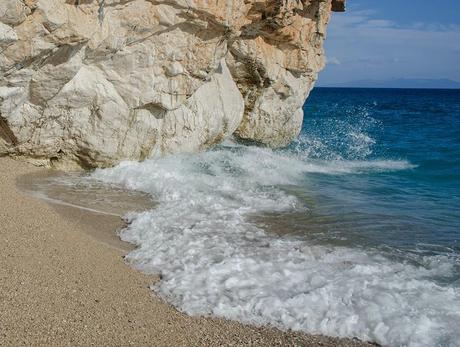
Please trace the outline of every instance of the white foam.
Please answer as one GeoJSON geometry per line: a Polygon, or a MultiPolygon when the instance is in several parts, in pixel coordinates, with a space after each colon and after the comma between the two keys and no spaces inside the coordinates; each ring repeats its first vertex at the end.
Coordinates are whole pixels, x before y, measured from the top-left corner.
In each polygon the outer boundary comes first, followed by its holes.
{"type": "Polygon", "coordinates": [[[405,160],[337,160],[325,161],[319,160],[321,161],[313,161],[309,164],[305,164],[305,172],[315,173],[313,172],[328,174],[343,174],[354,173],[396,171],[416,168],[416,166],[405,160]]]}
{"type": "Polygon", "coordinates": [[[139,246],[127,256],[134,266],[146,272],[162,272],[163,278],[154,289],[178,308],[192,315],[210,314],[255,324],[269,324],[279,327],[337,336],[354,336],[388,345],[427,346],[454,346],[460,338],[458,327],[460,320],[460,294],[458,288],[439,285],[433,280],[433,276],[450,276],[456,263],[447,256],[419,257],[417,265],[392,260],[374,251],[349,248],[311,245],[306,240],[270,235],[248,221],[248,216],[265,212],[302,210],[309,208],[281,189],[280,185],[299,184],[307,171],[333,174],[356,173],[368,170],[393,170],[410,168],[412,164],[402,161],[349,161],[337,160],[328,162],[299,160],[298,156],[281,155],[267,149],[232,146],[196,155],[173,156],[141,163],[125,162],[112,169],[96,170],[94,178],[150,193],[159,203],[158,209],[130,215],[131,225],[121,233],[122,238],[139,246]]]}

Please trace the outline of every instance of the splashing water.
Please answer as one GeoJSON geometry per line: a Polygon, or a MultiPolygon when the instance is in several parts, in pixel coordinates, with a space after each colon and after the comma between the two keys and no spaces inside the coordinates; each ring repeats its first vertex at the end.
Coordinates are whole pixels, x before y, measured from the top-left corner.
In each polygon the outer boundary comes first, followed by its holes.
{"type": "MultiPolygon", "coordinates": [[[[460,338],[458,327],[460,320],[460,264],[458,248],[452,240],[458,238],[457,210],[445,211],[444,194],[451,193],[451,185],[436,187],[436,192],[427,191],[434,181],[426,182],[425,163],[416,156],[410,162],[398,153],[389,160],[384,154],[393,150],[384,139],[401,147],[402,143],[394,140],[391,132],[405,132],[393,111],[391,115],[381,113],[391,98],[368,102],[368,106],[356,109],[353,95],[344,97],[351,105],[342,102],[335,112],[330,106],[331,95],[317,101],[316,117],[307,118],[301,138],[286,149],[275,151],[264,148],[244,146],[229,142],[208,152],[191,155],[176,155],[142,162],[125,162],[114,168],[94,171],[93,178],[150,194],[159,204],[154,210],[129,214],[130,226],[121,233],[121,238],[139,246],[127,259],[137,268],[146,272],[161,272],[163,278],[153,289],[182,311],[193,315],[209,314],[256,324],[262,324],[336,336],[354,336],[388,345],[427,346],[455,346],[460,338]],[[389,127],[390,135],[384,135],[388,123],[397,125],[389,127]],[[328,105],[323,113],[322,102],[328,105]]],[[[451,196],[450,203],[457,201],[451,196]]]]}

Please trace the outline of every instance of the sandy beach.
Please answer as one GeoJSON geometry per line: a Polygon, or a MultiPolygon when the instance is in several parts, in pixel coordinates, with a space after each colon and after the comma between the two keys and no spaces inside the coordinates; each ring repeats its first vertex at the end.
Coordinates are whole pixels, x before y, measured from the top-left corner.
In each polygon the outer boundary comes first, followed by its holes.
{"type": "Polygon", "coordinates": [[[43,170],[28,164],[7,158],[0,159],[0,346],[128,346],[257,346],[287,345],[312,346],[364,346],[369,344],[349,339],[338,339],[292,332],[284,332],[266,327],[258,328],[220,319],[190,317],[178,311],[151,293],[149,286],[156,280],[156,276],[146,276],[124,264],[123,255],[130,247],[118,240],[112,243],[106,238],[97,234],[98,230],[109,228],[115,230],[123,225],[118,217],[97,215],[71,207],[57,209],[52,205],[23,193],[17,187],[17,181],[20,176],[43,170]]]}

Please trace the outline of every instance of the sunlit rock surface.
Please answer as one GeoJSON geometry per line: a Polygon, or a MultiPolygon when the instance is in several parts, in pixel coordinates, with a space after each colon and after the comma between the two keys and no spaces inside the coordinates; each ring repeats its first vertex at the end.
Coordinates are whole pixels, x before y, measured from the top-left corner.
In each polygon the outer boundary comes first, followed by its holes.
{"type": "Polygon", "coordinates": [[[23,156],[38,163],[66,168],[109,166],[125,159],[141,160],[155,154],[199,151],[207,148],[231,136],[276,147],[288,144],[300,131],[303,114],[301,108],[324,64],[323,43],[332,7],[340,11],[341,0],[193,1],[97,0],[2,0],[0,6],[0,155],[23,156]]]}

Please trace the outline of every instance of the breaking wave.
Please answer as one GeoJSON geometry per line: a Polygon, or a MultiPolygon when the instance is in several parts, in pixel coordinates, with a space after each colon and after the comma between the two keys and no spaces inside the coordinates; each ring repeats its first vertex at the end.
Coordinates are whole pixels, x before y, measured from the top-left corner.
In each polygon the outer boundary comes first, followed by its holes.
{"type": "Polygon", "coordinates": [[[355,337],[393,346],[460,346],[460,262],[458,240],[458,159],[458,132],[452,131],[458,123],[458,94],[408,91],[336,90],[328,89],[311,93],[301,136],[288,147],[280,150],[246,146],[228,142],[210,151],[193,155],[178,155],[148,160],[142,163],[125,162],[114,168],[95,171],[92,177],[101,181],[148,193],[157,204],[152,210],[127,215],[130,224],[121,234],[122,239],[139,246],[126,257],[132,265],[145,272],[160,272],[163,279],[152,288],[180,310],[193,315],[213,315],[259,325],[266,324],[281,328],[337,336],[355,337]],[[431,104],[447,110],[445,114],[430,115],[431,104]]]}
{"type": "Polygon", "coordinates": [[[129,215],[130,224],[121,234],[122,239],[139,246],[126,257],[137,268],[146,272],[160,272],[163,278],[153,289],[182,311],[194,315],[210,314],[253,324],[268,324],[284,329],[292,329],[335,336],[352,336],[389,345],[427,346],[454,345],[460,336],[457,325],[460,320],[460,295],[458,286],[438,282],[435,278],[453,276],[458,269],[458,259],[445,255],[419,255],[412,259],[396,260],[391,253],[369,248],[333,246],[313,244],[303,237],[272,233],[251,222],[251,216],[275,212],[308,212],[310,207],[284,187],[304,185],[309,173],[335,175],[373,173],[412,169],[414,165],[404,160],[366,159],[374,142],[367,134],[352,136],[355,155],[339,156],[317,139],[303,138],[286,150],[275,151],[264,148],[242,146],[230,142],[213,150],[195,155],[177,155],[141,162],[125,162],[112,169],[97,170],[92,176],[96,179],[149,193],[158,204],[154,210],[129,215]],[[322,150],[330,151],[326,157],[317,153],[322,150]]]}

